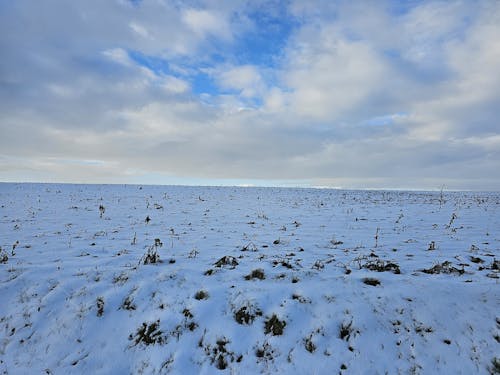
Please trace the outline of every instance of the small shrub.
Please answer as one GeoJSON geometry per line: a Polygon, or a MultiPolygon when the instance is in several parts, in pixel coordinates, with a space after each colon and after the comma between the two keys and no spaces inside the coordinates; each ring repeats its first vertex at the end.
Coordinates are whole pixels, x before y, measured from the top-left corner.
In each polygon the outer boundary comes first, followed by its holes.
{"type": "Polygon", "coordinates": [[[185,327],[189,329],[190,331],[194,331],[198,326],[198,324],[192,321],[191,322],[187,322],[185,325],[185,327]]]}
{"type": "Polygon", "coordinates": [[[13,256],[15,256],[15,250],[18,245],[19,247],[19,240],[15,240],[17,241],[12,245],[12,249],[11,254],[13,256]]]}
{"type": "Polygon", "coordinates": [[[446,228],[450,228],[455,220],[456,219],[459,217],[455,214],[457,213],[452,213],[452,215],[449,222],[446,226],[446,228]]]}
{"type": "Polygon", "coordinates": [[[161,262],[160,257],[158,250],[159,248],[163,246],[163,244],[159,238],[156,238],[154,243],[152,246],[148,247],[147,252],[142,256],[141,261],[144,265],[149,264],[153,264],[161,262]]]}
{"type": "Polygon", "coordinates": [[[338,246],[343,244],[343,241],[340,241],[333,239],[330,242],[330,244],[334,246],[338,246]]]}
{"type": "Polygon", "coordinates": [[[272,316],[265,321],[265,327],[264,331],[266,335],[270,333],[275,336],[278,335],[282,335],[287,322],[279,320],[277,316],[274,313],[272,316]]]}
{"type": "Polygon", "coordinates": [[[245,276],[245,280],[251,280],[255,279],[264,280],[265,278],[265,274],[263,269],[255,269],[249,274],[245,276]]]}
{"type": "Polygon", "coordinates": [[[363,281],[366,285],[375,286],[379,285],[381,284],[379,280],[374,278],[364,278],[363,281]]]}
{"type": "Polygon", "coordinates": [[[494,357],[492,361],[491,362],[490,374],[500,374],[500,358],[494,357]]]}
{"type": "Polygon", "coordinates": [[[113,278],[113,283],[118,284],[123,284],[127,282],[129,277],[128,276],[125,272],[123,272],[118,275],[115,275],[113,278]]]}
{"type": "Polygon", "coordinates": [[[274,351],[269,343],[265,342],[262,346],[259,346],[255,348],[255,354],[258,359],[268,360],[272,360],[274,356],[274,351]]]}
{"type": "Polygon", "coordinates": [[[471,262],[478,264],[484,263],[484,260],[479,257],[470,256],[469,259],[470,257],[471,262]]]}
{"type": "Polygon", "coordinates": [[[159,344],[163,344],[165,341],[165,337],[163,336],[163,332],[159,329],[160,321],[159,318],[157,321],[149,324],[144,322],[141,327],[137,331],[135,335],[129,334],[129,340],[134,340],[136,346],[140,343],[144,343],[146,345],[159,344]]]}
{"type": "Polygon", "coordinates": [[[416,326],[415,327],[415,332],[421,334],[423,337],[424,333],[431,333],[433,332],[433,328],[429,326],[425,326],[421,324],[420,324],[416,326]]]}
{"type": "Polygon", "coordinates": [[[133,301],[133,299],[129,296],[127,296],[124,300],[121,306],[122,309],[127,310],[136,310],[136,306],[133,301]]]}
{"type": "Polygon", "coordinates": [[[7,263],[9,258],[7,252],[5,251],[0,247],[0,263],[7,263]]]}
{"type": "Polygon", "coordinates": [[[498,260],[494,259],[490,267],[491,270],[500,270],[500,260],[498,260]]]}
{"type": "Polygon", "coordinates": [[[200,300],[204,300],[208,299],[209,295],[206,291],[202,290],[199,290],[194,296],[195,299],[200,300]]]}
{"type": "Polygon", "coordinates": [[[312,302],[308,299],[298,294],[294,293],[293,295],[292,293],[292,299],[295,300],[296,300],[301,303],[308,303],[312,302]]]}
{"type": "Polygon", "coordinates": [[[225,358],[223,354],[219,354],[216,361],[216,368],[220,370],[222,370],[226,369],[228,364],[226,359],[225,358]]]}
{"type": "Polygon", "coordinates": [[[237,259],[232,256],[225,256],[221,258],[216,262],[214,263],[215,267],[219,267],[220,268],[224,266],[229,266],[233,268],[235,268],[238,264],[237,259]]]}
{"type": "Polygon", "coordinates": [[[305,349],[309,352],[312,353],[316,350],[316,346],[313,342],[312,339],[312,335],[311,335],[305,339],[304,342],[305,349]]]}
{"type": "Polygon", "coordinates": [[[256,317],[258,316],[262,316],[262,312],[261,310],[250,305],[246,306],[244,306],[234,312],[234,318],[236,322],[243,325],[244,324],[252,324],[256,317]]]}
{"type": "MultiPolygon", "coordinates": [[[[248,251],[257,252],[258,250],[257,246],[252,242],[249,242],[248,244],[242,247],[241,251],[248,251]]],[[[254,221],[253,223],[255,224],[254,221]]]]}
{"type": "Polygon", "coordinates": [[[469,250],[469,251],[474,252],[479,251],[479,247],[473,244],[472,244],[469,250]]]}
{"type": "Polygon", "coordinates": [[[103,315],[104,311],[104,298],[102,297],[98,297],[96,300],[97,312],[97,316],[100,317],[103,315]]]}
{"type": "Polygon", "coordinates": [[[264,348],[260,347],[258,347],[255,352],[256,356],[259,358],[263,358],[265,354],[265,352],[264,348]]]}
{"type": "Polygon", "coordinates": [[[374,271],[381,272],[385,272],[389,271],[394,273],[395,274],[400,274],[400,270],[399,266],[395,263],[390,262],[386,262],[382,260],[378,259],[374,260],[371,260],[360,266],[363,268],[374,271]]]}
{"type": "Polygon", "coordinates": [[[324,269],[324,263],[319,260],[318,260],[313,264],[312,268],[317,270],[321,270],[324,269]]]}
{"type": "Polygon", "coordinates": [[[428,269],[426,269],[420,270],[424,273],[429,274],[441,274],[439,273],[447,274],[451,274],[455,273],[456,274],[461,275],[465,272],[463,268],[459,269],[455,267],[453,267],[451,262],[447,261],[444,262],[436,265],[428,269]]]}
{"type": "Polygon", "coordinates": [[[348,323],[345,322],[341,324],[339,332],[339,338],[343,340],[348,341],[351,336],[352,332],[353,334],[353,330],[352,326],[353,322],[351,321],[348,323]]]}
{"type": "Polygon", "coordinates": [[[239,362],[243,359],[243,355],[236,355],[234,352],[227,350],[226,345],[231,342],[224,337],[216,340],[216,346],[212,348],[209,344],[205,347],[205,351],[210,357],[211,361],[215,366],[218,370],[223,370],[227,368],[230,362],[239,362]]]}
{"type": "Polygon", "coordinates": [[[293,266],[286,260],[274,260],[273,263],[274,266],[280,265],[284,267],[289,269],[293,269],[293,266]]]}
{"type": "Polygon", "coordinates": [[[159,263],[160,261],[160,257],[158,252],[156,248],[152,247],[150,247],[141,259],[141,261],[144,265],[151,264],[159,263]]]}
{"type": "Polygon", "coordinates": [[[192,320],[194,316],[193,315],[189,309],[185,308],[182,312],[185,318],[184,327],[190,330],[190,331],[194,331],[198,326],[198,324],[192,320]]]}

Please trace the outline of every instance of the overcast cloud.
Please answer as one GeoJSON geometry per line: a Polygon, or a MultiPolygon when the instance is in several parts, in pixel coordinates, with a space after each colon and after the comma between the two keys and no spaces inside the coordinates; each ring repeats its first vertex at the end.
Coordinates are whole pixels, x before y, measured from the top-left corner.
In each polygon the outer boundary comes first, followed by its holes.
{"type": "Polygon", "coordinates": [[[0,181],[32,181],[110,183],[243,184],[394,188],[500,190],[500,1],[282,1],[52,0],[0,1],[0,181]]]}

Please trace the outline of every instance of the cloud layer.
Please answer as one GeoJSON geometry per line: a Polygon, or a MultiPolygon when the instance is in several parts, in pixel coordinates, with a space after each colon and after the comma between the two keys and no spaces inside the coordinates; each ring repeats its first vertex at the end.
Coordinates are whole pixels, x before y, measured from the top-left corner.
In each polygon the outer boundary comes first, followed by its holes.
{"type": "Polygon", "coordinates": [[[496,1],[402,2],[258,1],[74,1],[51,0],[44,2],[23,0],[0,3],[0,163],[0,180],[9,181],[116,182],[149,183],[247,183],[321,186],[409,188],[500,189],[500,125],[497,118],[500,105],[500,3],[496,1]]]}

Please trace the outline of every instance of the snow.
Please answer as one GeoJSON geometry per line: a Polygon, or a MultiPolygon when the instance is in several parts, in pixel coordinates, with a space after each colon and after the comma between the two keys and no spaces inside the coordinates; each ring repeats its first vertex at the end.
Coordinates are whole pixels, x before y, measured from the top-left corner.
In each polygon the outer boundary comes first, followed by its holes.
{"type": "Polygon", "coordinates": [[[0,262],[0,295],[0,374],[46,373],[51,374],[221,373],[236,374],[259,373],[319,374],[434,373],[472,374],[500,371],[500,296],[498,262],[500,258],[500,193],[443,192],[357,191],[319,189],[26,184],[0,184],[0,262]],[[159,254],[159,261],[148,264],[144,262],[146,253],[159,254]],[[264,271],[260,278],[247,276],[257,269],[264,271]],[[274,315],[274,324],[266,335],[266,324],[274,315]],[[376,278],[374,287],[363,281],[376,278]]]}

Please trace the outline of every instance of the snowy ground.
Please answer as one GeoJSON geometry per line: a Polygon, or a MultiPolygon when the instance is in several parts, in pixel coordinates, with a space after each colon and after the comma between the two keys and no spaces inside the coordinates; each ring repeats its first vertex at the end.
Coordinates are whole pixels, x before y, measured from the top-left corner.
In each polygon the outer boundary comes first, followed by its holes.
{"type": "Polygon", "coordinates": [[[0,374],[25,374],[230,373],[345,374],[445,373],[449,374],[498,373],[500,369],[500,193],[443,193],[322,190],[306,189],[14,184],[0,185],[0,374]]]}

